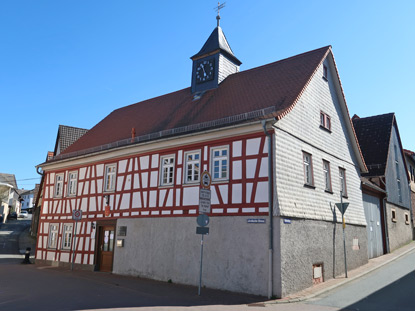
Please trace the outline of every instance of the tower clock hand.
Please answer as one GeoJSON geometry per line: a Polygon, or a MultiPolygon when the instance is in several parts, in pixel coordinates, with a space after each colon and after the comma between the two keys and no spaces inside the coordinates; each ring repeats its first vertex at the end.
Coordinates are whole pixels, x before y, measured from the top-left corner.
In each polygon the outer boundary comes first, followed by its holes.
{"type": "Polygon", "coordinates": [[[201,67],[204,73],[204,76],[208,76],[207,75],[205,71],[204,66],[205,65],[201,64],[201,67]]]}

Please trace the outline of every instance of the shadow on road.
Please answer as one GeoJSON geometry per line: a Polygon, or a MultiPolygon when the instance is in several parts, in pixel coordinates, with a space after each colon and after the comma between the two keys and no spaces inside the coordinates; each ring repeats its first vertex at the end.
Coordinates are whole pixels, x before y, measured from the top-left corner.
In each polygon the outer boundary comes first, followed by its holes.
{"type": "Polygon", "coordinates": [[[354,310],[377,311],[413,311],[415,308],[414,302],[415,294],[415,273],[412,271],[396,281],[387,286],[386,286],[361,300],[346,307],[340,310],[347,311],[354,310]]]}

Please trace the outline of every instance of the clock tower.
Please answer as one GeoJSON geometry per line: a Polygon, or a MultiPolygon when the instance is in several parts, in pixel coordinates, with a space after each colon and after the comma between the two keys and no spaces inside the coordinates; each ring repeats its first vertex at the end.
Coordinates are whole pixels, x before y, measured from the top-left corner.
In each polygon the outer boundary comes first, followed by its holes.
{"type": "Polygon", "coordinates": [[[199,93],[211,89],[217,88],[220,83],[228,76],[239,71],[239,67],[241,63],[234,55],[219,24],[220,18],[219,13],[217,16],[217,26],[213,31],[199,52],[190,58],[193,60],[191,89],[192,93],[199,93]]]}

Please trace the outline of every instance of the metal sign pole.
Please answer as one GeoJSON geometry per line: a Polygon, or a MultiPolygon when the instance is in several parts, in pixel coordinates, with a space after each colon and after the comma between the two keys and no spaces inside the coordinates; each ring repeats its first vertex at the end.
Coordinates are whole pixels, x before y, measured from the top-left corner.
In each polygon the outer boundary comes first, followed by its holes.
{"type": "Polygon", "coordinates": [[[72,250],[72,260],[71,269],[73,272],[74,262],[76,247],[76,239],[77,223],[79,221],[75,221],[75,225],[73,241],[72,250]]]}
{"type": "Polygon", "coordinates": [[[343,202],[343,198],[342,191],[340,191],[341,202],[342,210],[342,218],[343,236],[344,251],[344,255],[345,273],[345,277],[348,278],[347,269],[347,265],[346,250],[345,233],[345,228],[344,211],[345,213],[343,202]]]}
{"type": "Polygon", "coordinates": [[[201,248],[200,265],[200,272],[199,281],[198,294],[200,297],[201,293],[201,289],[202,277],[202,273],[203,257],[203,242],[204,234],[202,234],[201,241],[201,248]]]}

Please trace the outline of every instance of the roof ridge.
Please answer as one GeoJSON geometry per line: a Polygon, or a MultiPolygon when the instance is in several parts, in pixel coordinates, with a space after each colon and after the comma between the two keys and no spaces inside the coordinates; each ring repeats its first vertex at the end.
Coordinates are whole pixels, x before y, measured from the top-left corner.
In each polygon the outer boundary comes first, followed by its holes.
{"type": "Polygon", "coordinates": [[[59,123],[59,127],[73,128],[76,129],[87,130],[89,129],[77,127],[71,126],[60,124],[59,123]]]}
{"type": "Polygon", "coordinates": [[[391,115],[395,115],[395,113],[393,112],[389,112],[391,113],[387,113],[371,116],[357,118],[359,119],[356,118],[355,120],[352,121],[359,121],[368,119],[373,118],[381,117],[391,115]]]}
{"type": "Polygon", "coordinates": [[[241,74],[247,72],[256,71],[254,70],[262,69],[265,67],[272,66],[280,63],[285,61],[292,60],[296,58],[304,57],[305,56],[309,54],[317,52],[317,51],[331,48],[331,45],[330,45],[323,47],[306,52],[296,55],[289,57],[273,62],[256,67],[241,71],[236,74],[241,74]]]}

